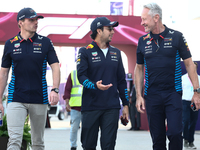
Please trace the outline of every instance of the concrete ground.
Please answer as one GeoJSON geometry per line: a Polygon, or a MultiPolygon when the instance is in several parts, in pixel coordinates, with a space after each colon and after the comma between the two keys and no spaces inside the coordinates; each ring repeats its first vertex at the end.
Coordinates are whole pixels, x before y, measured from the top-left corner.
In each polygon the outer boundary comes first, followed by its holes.
{"type": "MultiPolygon", "coordinates": [[[[55,117],[50,118],[51,128],[46,128],[45,131],[45,138],[44,136],[45,144],[45,150],[70,150],[70,140],[69,142],[70,134],[70,117],[67,118],[62,121],[59,120],[55,117]]],[[[150,135],[148,131],[127,131],[130,127],[130,123],[129,122],[127,126],[124,126],[119,123],[119,128],[117,137],[115,150],[152,150],[152,144],[150,135]]],[[[195,134],[195,140],[194,144],[197,146],[197,150],[200,150],[200,131],[196,131],[195,134]]],[[[77,143],[78,145],[77,150],[82,150],[80,139],[80,129],[78,132],[78,138],[77,143]]],[[[98,141],[97,150],[101,150],[99,140],[98,141]]]]}

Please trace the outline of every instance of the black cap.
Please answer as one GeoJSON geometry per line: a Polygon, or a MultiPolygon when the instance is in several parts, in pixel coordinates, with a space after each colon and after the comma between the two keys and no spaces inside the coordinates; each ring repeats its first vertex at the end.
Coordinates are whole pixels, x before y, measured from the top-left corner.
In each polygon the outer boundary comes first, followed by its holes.
{"type": "Polygon", "coordinates": [[[111,22],[108,18],[104,17],[99,17],[95,18],[95,20],[91,23],[91,27],[90,28],[92,32],[99,28],[103,27],[104,26],[110,26],[114,27],[118,26],[119,23],[116,21],[111,22]]]}
{"type": "Polygon", "coordinates": [[[31,8],[25,8],[21,9],[18,13],[17,18],[17,23],[19,20],[23,20],[25,18],[30,18],[28,19],[33,18],[37,18],[35,17],[40,18],[45,18],[42,16],[38,16],[36,12],[31,8]]]}

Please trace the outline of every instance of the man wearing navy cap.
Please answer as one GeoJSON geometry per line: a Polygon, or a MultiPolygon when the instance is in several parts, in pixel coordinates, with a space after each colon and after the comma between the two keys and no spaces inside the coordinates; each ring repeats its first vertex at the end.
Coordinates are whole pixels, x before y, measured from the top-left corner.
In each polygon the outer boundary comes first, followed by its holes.
{"type": "Polygon", "coordinates": [[[119,26],[117,21],[112,22],[105,17],[98,17],[92,22],[91,27],[92,32],[91,37],[94,41],[90,44],[84,47],[80,48],[78,56],[77,65],[77,74],[79,81],[83,86],[82,105],[81,109],[82,113],[82,127],[81,138],[82,146],[84,150],[96,150],[98,135],[99,127],[101,131],[101,136],[100,141],[102,150],[114,150],[117,133],[119,117],[120,103],[119,98],[121,98],[123,106],[123,118],[128,120],[128,97],[127,86],[125,78],[125,73],[124,69],[120,50],[110,45],[109,42],[111,42],[114,32],[114,27],[119,26]]]}
{"type": "Polygon", "coordinates": [[[45,18],[42,16],[37,15],[37,13],[31,8],[23,8],[25,9],[21,9],[18,13],[17,18],[17,22],[19,22],[19,20],[22,20],[26,18],[30,19],[33,18],[45,18]]]}
{"type": "MultiPolygon", "coordinates": [[[[12,67],[12,74],[10,83],[8,89],[7,123],[8,128],[9,140],[7,147],[7,150],[20,150],[22,141],[23,133],[23,128],[24,124],[27,114],[28,114],[30,118],[31,128],[32,150],[44,150],[44,142],[43,138],[47,112],[47,107],[49,103],[52,105],[56,105],[59,99],[58,93],[60,89],[58,89],[60,81],[60,71],[59,62],[57,57],[52,43],[49,38],[39,35],[36,33],[38,22],[38,18],[43,18],[43,16],[38,16],[33,9],[29,8],[25,8],[20,10],[17,16],[17,20],[20,30],[19,34],[12,38],[6,41],[4,48],[0,73],[0,96],[1,98],[7,82],[10,67],[12,67]],[[47,61],[50,66],[52,70],[53,78],[53,86],[48,99],[46,76],[47,61]]],[[[0,99],[0,110],[4,112],[2,104],[2,99],[0,99]]]]}

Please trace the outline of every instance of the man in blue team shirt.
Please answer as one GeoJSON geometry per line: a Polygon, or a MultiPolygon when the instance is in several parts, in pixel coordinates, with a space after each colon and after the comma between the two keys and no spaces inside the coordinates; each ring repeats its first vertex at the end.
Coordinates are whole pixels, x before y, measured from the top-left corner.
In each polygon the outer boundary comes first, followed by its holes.
{"type": "MultiPolygon", "coordinates": [[[[44,142],[43,138],[47,112],[47,106],[50,102],[51,105],[56,105],[59,99],[58,93],[59,91],[58,89],[60,81],[60,71],[59,62],[54,49],[52,43],[49,38],[42,36],[38,35],[36,32],[38,24],[38,18],[43,18],[43,16],[38,16],[34,10],[30,8],[25,8],[20,10],[17,16],[17,20],[20,30],[19,34],[7,41],[5,44],[0,73],[0,97],[2,98],[3,92],[5,88],[7,82],[9,70],[12,65],[12,75],[8,90],[7,122],[8,127],[9,141],[7,146],[7,150],[21,150],[21,145],[23,133],[23,128],[24,124],[27,114],[29,114],[31,126],[32,150],[44,150],[44,142]],[[49,96],[49,102],[48,100],[47,85],[45,76],[46,76],[47,61],[52,69],[53,79],[53,86],[49,96]]],[[[0,109],[3,113],[2,99],[0,100],[0,109]]]]}
{"type": "Polygon", "coordinates": [[[136,93],[137,99],[136,106],[139,112],[144,113],[145,105],[146,102],[146,106],[149,126],[150,131],[153,142],[153,150],[166,150],[166,134],[169,140],[169,150],[182,150],[182,101],[181,97],[182,93],[181,76],[182,75],[180,61],[181,57],[183,60],[192,83],[195,91],[192,99],[195,103],[198,110],[200,107],[200,99],[198,79],[195,67],[193,62],[191,56],[187,43],[184,37],[180,32],[170,29],[166,26],[162,24],[162,10],[156,3],[151,3],[144,6],[141,17],[142,20],[141,25],[144,26],[146,32],[150,32],[139,39],[137,50],[137,62],[135,70],[135,77],[136,93]],[[144,100],[141,94],[142,87],[144,79],[144,66],[145,68],[145,83],[144,100]],[[167,121],[167,125],[168,129],[166,133],[165,119],[167,121]]]}
{"type": "Polygon", "coordinates": [[[81,138],[82,146],[84,150],[94,150],[96,149],[99,127],[101,130],[101,148],[104,150],[114,150],[117,133],[119,117],[119,113],[120,105],[119,97],[121,98],[123,106],[123,118],[128,120],[128,99],[127,86],[125,78],[125,73],[124,68],[122,62],[121,53],[118,49],[114,47],[109,45],[109,41],[110,42],[114,33],[114,27],[119,26],[117,21],[112,22],[105,17],[98,17],[91,23],[91,30],[92,32],[91,37],[94,41],[92,43],[85,47],[80,48],[78,56],[77,65],[77,74],[79,81],[83,86],[82,103],[81,112],[82,110],[82,127],[81,138]]]}

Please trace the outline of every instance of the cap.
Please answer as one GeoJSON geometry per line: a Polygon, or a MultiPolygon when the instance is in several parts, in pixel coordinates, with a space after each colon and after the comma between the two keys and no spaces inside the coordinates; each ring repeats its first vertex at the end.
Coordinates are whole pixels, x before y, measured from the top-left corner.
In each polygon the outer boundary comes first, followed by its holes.
{"type": "Polygon", "coordinates": [[[94,21],[93,19],[93,23],[92,21],[90,28],[92,32],[99,28],[103,27],[104,26],[110,26],[114,27],[118,26],[119,23],[116,21],[111,22],[108,18],[104,17],[97,17],[97,19],[96,17],[94,21]]]}
{"type": "Polygon", "coordinates": [[[25,18],[30,18],[28,19],[33,18],[37,18],[35,17],[40,18],[45,18],[42,16],[38,16],[36,12],[31,8],[25,8],[21,9],[18,13],[17,18],[17,23],[19,20],[23,20],[25,18]]]}

